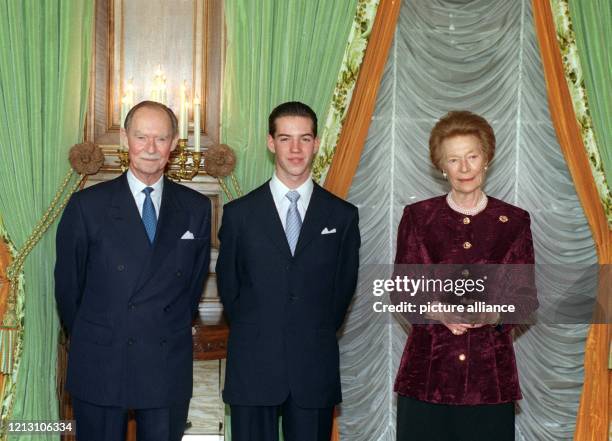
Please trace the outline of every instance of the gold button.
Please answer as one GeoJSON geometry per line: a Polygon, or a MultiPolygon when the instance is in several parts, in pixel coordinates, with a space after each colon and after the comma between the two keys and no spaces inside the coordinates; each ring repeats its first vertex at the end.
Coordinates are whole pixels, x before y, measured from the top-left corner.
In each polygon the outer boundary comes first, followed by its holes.
{"type": "Polygon", "coordinates": [[[464,354],[460,354],[458,358],[459,358],[460,361],[465,361],[466,359],[466,355],[464,354]]]}
{"type": "Polygon", "coordinates": [[[503,223],[509,222],[508,221],[508,217],[504,215],[500,215],[502,216],[499,216],[499,220],[503,223]]]}
{"type": "Polygon", "coordinates": [[[471,222],[469,217],[464,217],[463,220],[463,224],[470,224],[470,222],[471,222]]]}
{"type": "Polygon", "coordinates": [[[473,245],[469,242],[467,241],[463,243],[463,248],[466,249],[466,250],[471,248],[472,246],[473,245]]]}
{"type": "Polygon", "coordinates": [[[465,277],[467,277],[471,274],[470,273],[468,269],[464,269],[461,274],[465,277]]]}

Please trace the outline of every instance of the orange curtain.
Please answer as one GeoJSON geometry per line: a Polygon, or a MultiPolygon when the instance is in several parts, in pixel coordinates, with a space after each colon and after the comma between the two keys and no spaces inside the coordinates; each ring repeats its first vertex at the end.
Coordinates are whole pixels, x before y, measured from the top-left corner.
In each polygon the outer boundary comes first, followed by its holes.
{"type": "MultiPolygon", "coordinates": [[[[349,108],[336,149],[332,164],[325,180],[324,187],[339,197],[346,198],[348,194],[353,178],[358,166],[376,101],[377,94],[387,58],[388,52],[392,42],[402,0],[381,0],[378,7],[373,27],[349,108]]],[[[334,418],[331,441],[340,441],[336,413],[334,418]]]]}
{"type": "MultiPolygon", "coordinates": [[[[600,305],[607,307],[610,300],[605,293],[605,283],[609,283],[609,274],[606,275],[604,265],[612,264],[612,232],[609,230],[592,175],[564,74],[560,50],[556,37],[556,32],[549,0],[533,0],[534,19],[543,63],[548,95],[549,108],[560,146],[564,155],[596,244],[598,259],[601,266],[599,299],[600,305]]],[[[609,324],[593,324],[589,332],[585,352],[585,376],[574,441],[608,441],[610,407],[610,375],[607,368],[610,334],[609,324]]]]}
{"type": "Polygon", "coordinates": [[[387,58],[388,52],[392,42],[402,0],[381,0],[378,7],[376,16],[370,37],[348,111],[336,149],[331,166],[324,184],[325,188],[340,197],[346,198],[359,163],[372,115],[375,107],[377,94],[387,58]]]}

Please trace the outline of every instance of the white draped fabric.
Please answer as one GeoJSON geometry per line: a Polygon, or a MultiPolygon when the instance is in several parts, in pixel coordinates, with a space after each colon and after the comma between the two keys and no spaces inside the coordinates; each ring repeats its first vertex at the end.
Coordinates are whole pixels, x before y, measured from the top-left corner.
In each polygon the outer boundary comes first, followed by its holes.
{"type": "MultiPolygon", "coordinates": [[[[360,207],[362,239],[360,287],[344,328],[341,344],[341,366],[344,402],[341,407],[340,426],[341,440],[351,441],[395,440],[395,396],[391,390],[406,337],[406,330],[387,316],[373,313],[368,275],[372,270],[369,264],[390,264],[393,260],[397,228],[403,205],[448,192],[445,182],[429,163],[427,142],[430,130],[438,118],[451,109],[467,109],[483,115],[493,124],[498,142],[496,157],[490,167],[485,190],[489,194],[530,211],[537,262],[553,264],[593,264],[597,262],[593,240],[556,138],[548,111],[545,85],[529,0],[404,0],[369,135],[348,199],[360,207]]],[[[517,356],[524,399],[518,404],[517,441],[572,440],[583,378],[583,356],[588,325],[553,325],[537,324],[515,332],[517,356]]],[[[593,297],[594,293],[585,288],[581,295],[593,297]]],[[[549,279],[551,293],[555,291],[554,279],[549,279]]]]}

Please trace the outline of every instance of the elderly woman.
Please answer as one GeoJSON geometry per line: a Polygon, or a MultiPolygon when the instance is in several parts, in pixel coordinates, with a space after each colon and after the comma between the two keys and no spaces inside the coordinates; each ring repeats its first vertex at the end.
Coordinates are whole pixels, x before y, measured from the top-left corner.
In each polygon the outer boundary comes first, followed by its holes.
{"type": "MultiPolygon", "coordinates": [[[[510,324],[502,323],[504,317],[497,312],[475,314],[475,321],[446,312],[428,313],[429,324],[414,324],[404,351],[395,383],[395,390],[398,394],[397,425],[397,441],[436,441],[514,441],[514,401],[521,399],[510,324]]],[[[529,215],[526,211],[486,195],[482,190],[488,166],[494,156],[495,138],[492,128],[484,118],[467,111],[453,111],[441,118],[432,130],[429,142],[431,160],[450,184],[450,193],[406,206],[398,229],[396,264],[534,264],[534,258],[529,215]]],[[[523,287],[523,307],[533,309],[537,303],[534,288],[523,287]]]]}

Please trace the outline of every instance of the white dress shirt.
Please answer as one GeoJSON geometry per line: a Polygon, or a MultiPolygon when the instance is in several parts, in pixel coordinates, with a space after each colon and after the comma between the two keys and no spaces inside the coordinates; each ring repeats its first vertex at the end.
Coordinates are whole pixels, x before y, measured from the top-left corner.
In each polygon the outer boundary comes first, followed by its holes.
{"type": "Polygon", "coordinates": [[[300,197],[297,202],[298,210],[303,223],[306,213],[312,194],[314,186],[312,179],[310,178],[298,187],[294,189],[288,188],[277,176],[275,172],[270,181],[270,188],[274,201],[277,210],[284,230],[286,227],[286,221],[287,213],[291,204],[290,200],[285,196],[289,191],[294,190],[300,194],[300,197]]]}
{"type": "Polygon", "coordinates": [[[145,193],[142,191],[147,187],[152,187],[153,191],[150,193],[153,204],[155,208],[156,216],[159,219],[160,208],[161,204],[163,188],[163,174],[153,185],[147,185],[143,183],[134,175],[130,169],[128,169],[127,174],[128,185],[137,205],[140,216],[142,217],[142,214],[145,197],[145,193]]]}

